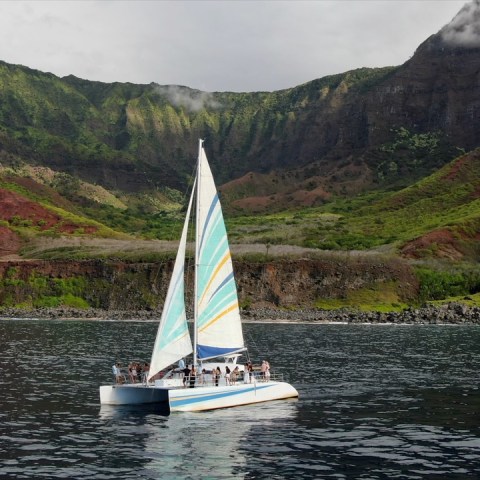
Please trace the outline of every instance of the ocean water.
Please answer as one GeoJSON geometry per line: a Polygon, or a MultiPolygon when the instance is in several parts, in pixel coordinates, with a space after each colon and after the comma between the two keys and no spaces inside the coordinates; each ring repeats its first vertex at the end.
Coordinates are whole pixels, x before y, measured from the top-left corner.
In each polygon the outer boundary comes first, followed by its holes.
{"type": "Polygon", "coordinates": [[[99,407],[98,385],[111,382],[111,366],[114,360],[148,360],[156,328],[154,323],[122,322],[19,320],[1,320],[0,325],[0,479],[230,479],[475,479],[480,477],[480,326],[460,326],[326,325],[322,324],[245,324],[244,329],[253,361],[269,360],[274,371],[281,371],[300,393],[299,399],[200,413],[175,413],[167,416],[154,407],[99,407]]]}

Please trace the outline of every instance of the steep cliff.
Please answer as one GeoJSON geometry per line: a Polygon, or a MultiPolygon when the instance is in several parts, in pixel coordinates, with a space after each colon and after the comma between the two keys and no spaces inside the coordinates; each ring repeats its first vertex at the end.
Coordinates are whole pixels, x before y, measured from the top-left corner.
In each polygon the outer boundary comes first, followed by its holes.
{"type": "MultiPolygon", "coordinates": [[[[77,307],[91,307],[109,310],[148,310],[161,308],[174,262],[152,263],[129,263],[110,261],[65,262],[61,261],[20,261],[0,263],[0,305],[5,307],[20,306],[25,308],[66,306],[77,307]]],[[[405,262],[364,257],[352,258],[340,257],[320,260],[310,259],[282,259],[260,263],[240,261],[234,263],[241,307],[245,308],[262,306],[291,307],[314,307],[320,299],[348,299],[350,295],[363,291],[378,292],[385,290],[390,292],[394,302],[405,302],[414,301],[418,294],[418,282],[411,268],[405,262]]],[[[192,279],[190,275],[188,291],[192,291],[192,279]]]]}

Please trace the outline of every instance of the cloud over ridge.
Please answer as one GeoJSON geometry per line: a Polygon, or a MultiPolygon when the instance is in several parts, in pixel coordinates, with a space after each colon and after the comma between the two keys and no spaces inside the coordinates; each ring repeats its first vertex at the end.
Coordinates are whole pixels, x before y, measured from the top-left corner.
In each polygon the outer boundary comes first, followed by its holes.
{"type": "Polygon", "coordinates": [[[443,42],[453,46],[472,47],[474,48],[480,47],[480,0],[475,0],[465,5],[451,22],[441,30],[443,42]]]}

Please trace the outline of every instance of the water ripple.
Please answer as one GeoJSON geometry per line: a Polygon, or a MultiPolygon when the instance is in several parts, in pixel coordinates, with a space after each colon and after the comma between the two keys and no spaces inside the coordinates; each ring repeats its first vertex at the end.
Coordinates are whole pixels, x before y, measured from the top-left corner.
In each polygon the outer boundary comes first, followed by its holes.
{"type": "Polygon", "coordinates": [[[0,340],[3,347],[0,408],[0,479],[52,479],[56,478],[89,479],[255,479],[263,478],[280,479],[460,479],[477,478],[480,462],[479,390],[480,354],[480,327],[253,324],[244,325],[247,337],[253,339],[251,353],[254,360],[269,359],[273,367],[285,373],[300,393],[300,399],[198,414],[185,413],[166,416],[155,408],[99,408],[98,385],[110,381],[110,365],[117,359],[149,359],[155,324],[136,322],[0,321],[0,340]]]}

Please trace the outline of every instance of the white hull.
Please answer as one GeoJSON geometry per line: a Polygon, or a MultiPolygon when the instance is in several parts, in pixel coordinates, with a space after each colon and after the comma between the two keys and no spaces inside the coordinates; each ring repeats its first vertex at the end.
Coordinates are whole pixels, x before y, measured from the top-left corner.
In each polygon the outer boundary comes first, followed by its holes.
{"type": "Polygon", "coordinates": [[[130,385],[112,385],[100,387],[100,403],[106,405],[128,405],[157,403],[169,406],[170,411],[201,411],[217,409],[297,397],[298,393],[295,388],[284,382],[270,381],[268,382],[255,382],[247,384],[241,383],[229,386],[221,385],[217,387],[213,386],[197,386],[193,388],[170,388],[162,386],[130,385]]]}

